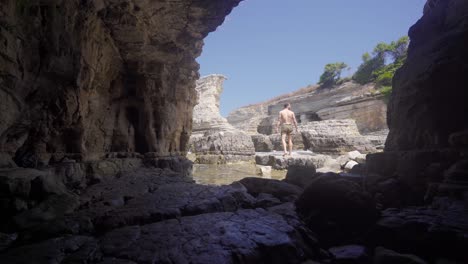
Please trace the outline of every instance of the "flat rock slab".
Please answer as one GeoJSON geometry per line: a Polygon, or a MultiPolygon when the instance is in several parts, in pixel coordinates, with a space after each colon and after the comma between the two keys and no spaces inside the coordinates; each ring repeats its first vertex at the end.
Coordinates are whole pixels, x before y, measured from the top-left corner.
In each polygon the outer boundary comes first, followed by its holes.
{"type": "Polygon", "coordinates": [[[286,221],[282,216],[262,209],[254,210],[240,210],[236,212],[213,213],[175,219],[142,226],[134,226],[118,229],[108,233],[101,240],[101,248],[106,256],[128,259],[138,263],[228,263],[245,262],[254,263],[258,261],[271,264],[270,260],[276,263],[293,263],[305,258],[309,254],[309,250],[299,243],[300,235],[293,226],[286,221]]]}
{"type": "Polygon", "coordinates": [[[331,157],[326,155],[318,154],[306,151],[293,152],[292,155],[283,156],[283,152],[274,152],[260,153],[256,153],[255,160],[258,165],[270,166],[274,169],[281,170],[286,169],[291,166],[313,166],[316,168],[320,168],[324,166],[326,161],[331,157]]]}

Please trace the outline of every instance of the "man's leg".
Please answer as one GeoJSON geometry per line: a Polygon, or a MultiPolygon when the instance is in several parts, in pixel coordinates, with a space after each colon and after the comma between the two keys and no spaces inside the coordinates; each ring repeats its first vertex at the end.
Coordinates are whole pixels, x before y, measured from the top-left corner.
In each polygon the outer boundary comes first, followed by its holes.
{"type": "Polygon", "coordinates": [[[283,147],[284,151],[284,154],[287,154],[286,138],[286,133],[283,133],[281,134],[283,147]]]}
{"type": "Polygon", "coordinates": [[[289,154],[292,155],[293,144],[292,139],[292,134],[288,134],[289,142],[289,154]]]}

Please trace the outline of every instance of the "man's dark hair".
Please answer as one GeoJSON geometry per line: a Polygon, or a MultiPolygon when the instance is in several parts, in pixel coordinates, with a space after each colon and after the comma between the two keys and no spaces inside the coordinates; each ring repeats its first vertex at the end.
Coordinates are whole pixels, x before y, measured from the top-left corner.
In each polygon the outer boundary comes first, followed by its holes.
{"type": "Polygon", "coordinates": [[[285,103],[284,106],[284,108],[287,108],[290,104],[289,103],[285,103]]]}

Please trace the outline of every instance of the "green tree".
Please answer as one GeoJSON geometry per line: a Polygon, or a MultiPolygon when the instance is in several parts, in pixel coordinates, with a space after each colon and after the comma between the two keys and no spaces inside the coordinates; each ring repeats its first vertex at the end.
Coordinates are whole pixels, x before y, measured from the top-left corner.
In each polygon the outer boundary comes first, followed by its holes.
{"type": "Polygon", "coordinates": [[[336,84],[340,79],[342,71],[348,67],[344,62],[335,62],[337,63],[332,63],[325,65],[324,71],[320,77],[319,84],[323,87],[330,87],[336,84]]]}
{"type": "Polygon", "coordinates": [[[383,42],[377,44],[374,49],[371,56],[369,53],[365,53],[362,57],[363,62],[353,76],[353,80],[361,84],[365,84],[371,82],[376,82],[378,86],[390,86],[394,75],[397,69],[401,67],[406,59],[406,57],[409,41],[409,37],[405,36],[388,44],[383,42]]]}

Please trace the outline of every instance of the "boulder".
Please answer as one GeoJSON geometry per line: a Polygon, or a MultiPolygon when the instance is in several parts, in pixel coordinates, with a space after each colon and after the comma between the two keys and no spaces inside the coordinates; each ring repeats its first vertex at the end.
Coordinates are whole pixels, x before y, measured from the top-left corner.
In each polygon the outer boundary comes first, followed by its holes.
{"type": "Polygon", "coordinates": [[[377,220],[379,215],[374,201],[371,196],[362,189],[359,185],[336,174],[325,174],[312,181],[296,201],[297,210],[307,221],[310,228],[319,234],[319,239],[326,245],[333,245],[351,237],[355,236],[368,228],[377,220]]]}
{"type": "Polygon", "coordinates": [[[273,145],[269,137],[265,135],[257,134],[259,135],[253,135],[251,136],[254,146],[256,152],[269,152],[274,150],[273,145]]]}
{"type": "MultiPolygon", "coordinates": [[[[255,150],[252,140],[250,136],[240,131],[208,131],[202,136],[191,136],[191,143],[193,147],[193,151],[197,156],[208,155],[222,155],[225,162],[229,163],[243,161],[254,160],[255,150]]],[[[200,162],[203,159],[199,159],[200,162]]]]}
{"type": "Polygon", "coordinates": [[[316,172],[316,170],[314,166],[292,166],[290,167],[289,167],[285,178],[283,181],[297,186],[304,189],[305,188],[317,177],[316,172]]]}
{"type": "Polygon", "coordinates": [[[430,206],[412,207],[405,207],[400,209],[390,208],[382,211],[382,217],[377,221],[376,225],[368,234],[367,241],[373,245],[379,245],[400,252],[407,252],[421,257],[430,262],[440,258],[444,258],[464,263],[468,260],[466,252],[466,248],[468,248],[468,210],[463,201],[448,199],[450,198],[436,198],[430,206]]]}
{"type": "Polygon", "coordinates": [[[271,177],[272,167],[270,166],[266,166],[256,165],[256,167],[257,175],[269,177],[271,177]]]}
{"type": "Polygon", "coordinates": [[[345,169],[345,171],[349,172],[357,165],[359,165],[359,163],[353,160],[351,160],[347,162],[344,169],[345,169]]]}
{"type": "Polygon", "coordinates": [[[340,164],[337,160],[330,157],[324,163],[322,168],[317,169],[317,172],[337,172],[335,173],[341,172],[341,168],[340,164]]]}
{"type": "Polygon", "coordinates": [[[367,153],[376,151],[375,149],[368,139],[360,134],[358,129],[354,120],[348,119],[346,120],[330,120],[310,122],[305,125],[301,125],[300,130],[304,139],[304,145],[306,149],[319,153],[332,154],[344,154],[350,151],[357,150],[367,153]]]}
{"type": "Polygon", "coordinates": [[[329,156],[303,151],[305,152],[293,152],[293,155],[282,156],[282,152],[256,153],[255,161],[259,165],[272,166],[272,168],[278,170],[287,169],[292,166],[312,166],[316,168],[321,168],[330,157],[329,156]]]}
{"type": "Polygon", "coordinates": [[[261,193],[265,193],[270,194],[282,201],[290,201],[294,200],[302,193],[302,189],[297,186],[282,181],[270,179],[256,178],[252,177],[248,177],[243,179],[239,181],[247,190],[249,194],[257,196],[261,193]]]}
{"type": "Polygon", "coordinates": [[[362,154],[359,151],[355,150],[357,151],[348,152],[348,154],[347,154],[349,158],[350,159],[359,163],[365,163],[366,159],[366,155],[362,154]]]}

